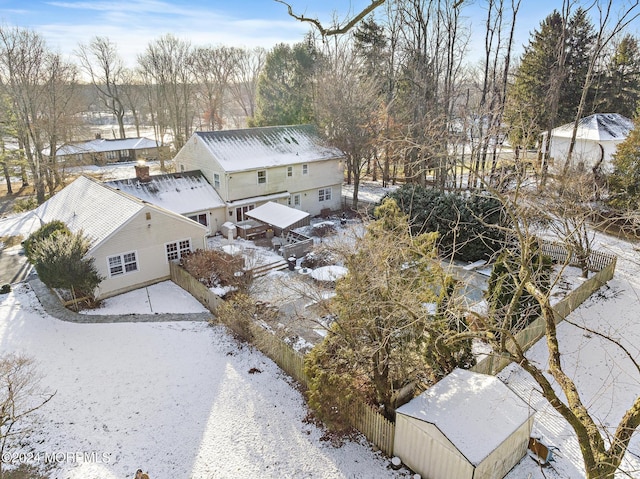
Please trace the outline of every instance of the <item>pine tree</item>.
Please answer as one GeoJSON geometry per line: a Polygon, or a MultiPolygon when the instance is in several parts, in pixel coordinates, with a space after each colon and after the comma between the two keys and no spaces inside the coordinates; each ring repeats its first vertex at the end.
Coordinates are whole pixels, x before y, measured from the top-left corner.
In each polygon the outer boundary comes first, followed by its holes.
{"type": "Polygon", "coordinates": [[[598,112],[618,113],[629,118],[633,117],[640,98],[640,49],[637,39],[628,33],[620,41],[608,62],[605,70],[601,76],[601,90],[599,96],[598,112]]]}
{"type": "Polygon", "coordinates": [[[541,22],[540,28],[534,31],[522,57],[513,82],[508,91],[507,106],[505,110],[505,121],[510,125],[509,136],[510,142],[515,146],[531,147],[537,142],[539,134],[550,126],[557,126],[574,120],[588,66],[590,48],[594,38],[593,28],[584,10],[578,9],[567,22],[563,22],[561,14],[555,10],[541,22]],[[550,98],[554,82],[560,82],[560,94],[558,98],[550,98]],[[557,100],[558,106],[555,117],[550,105],[557,100]],[[563,62],[560,58],[561,49],[566,55],[563,62]]]}
{"type": "Polygon", "coordinates": [[[640,208],[640,116],[637,112],[634,119],[634,127],[625,140],[618,145],[617,149],[612,161],[613,171],[609,178],[609,198],[608,203],[613,207],[622,210],[629,210],[634,211],[640,208]]]}
{"type": "Polygon", "coordinates": [[[258,80],[256,96],[256,113],[254,118],[249,120],[250,126],[267,126],[303,124],[313,121],[313,78],[318,55],[310,40],[291,46],[287,44],[278,44],[268,53],[263,70],[258,80]]]}

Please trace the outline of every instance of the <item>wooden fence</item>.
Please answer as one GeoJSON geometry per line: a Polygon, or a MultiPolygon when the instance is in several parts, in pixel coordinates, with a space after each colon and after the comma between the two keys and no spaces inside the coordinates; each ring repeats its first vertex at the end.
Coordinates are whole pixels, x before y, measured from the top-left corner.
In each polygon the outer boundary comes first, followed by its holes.
{"type": "MultiPolygon", "coordinates": [[[[254,322],[251,326],[251,332],[254,337],[254,346],[273,361],[287,374],[307,389],[309,381],[304,369],[304,356],[292,348],[289,344],[254,322]]],[[[352,406],[349,416],[352,426],[359,431],[372,443],[387,455],[392,455],[395,430],[395,425],[385,417],[369,405],[361,402],[355,402],[352,406]]],[[[195,298],[215,315],[216,309],[224,300],[211,291],[175,262],[170,262],[170,268],[171,280],[194,296],[195,298]]]]}
{"type": "MultiPolygon", "coordinates": [[[[550,257],[554,260],[561,263],[566,263],[569,255],[569,252],[565,245],[549,241],[541,241],[541,249],[542,253],[550,257]]],[[[593,272],[598,272],[607,267],[616,257],[610,254],[598,251],[591,251],[587,263],[589,270],[593,272]]],[[[574,251],[569,259],[567,264],[571,266],[580,266],[577,256],[574,251]]]]}
{"type": "MultiPolygon", "coordinates": [[[[613,278],[617,260],[616,256],[598,252],[592,252],[592,256],[596,255],[595,259],[592,264],[606,264],[603,268],[572,291],[562,300],[552,306],[554,311],[556,324],[560,322],[601,287],[613,278]]],[[[516,340],[522,347],[526,351],[536,342],[545,335],[546,330],[543,318],[539,317],[531,323],[523,330],[515,335],[516,340]]],[[[471,370],[476,372],[493,375],[497,374],[511,362],[499,356],[490,355],[476,364],[471,370]]],[[[564,254],[563,258],[568,257],[565,249],[564,252],[558,251],[558,254],[564,254]]]]}
{"type": "Polygon", "coordinates": [[[173,282],[189,293],[195,298],[205,307],[214,314],[216,309],[223,301],[219,296],[211,291],[185,270],[175,261],[169,261],[170,273],[170,277],[173,282]]]}

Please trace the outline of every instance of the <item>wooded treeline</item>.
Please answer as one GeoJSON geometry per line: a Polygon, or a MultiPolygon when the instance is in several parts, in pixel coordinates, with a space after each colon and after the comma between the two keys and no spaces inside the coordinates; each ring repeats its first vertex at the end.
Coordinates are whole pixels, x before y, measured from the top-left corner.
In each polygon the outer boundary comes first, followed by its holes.
{"type": "Polygon", "coordinates": [[[564,0],[561,7],[548,14],[533,33],[520,58],[515,57],[514,33],[518,27],[521,0],[484,0],[485,18],[474,18],[474,28],[484,27],[483,60],[471,62],[469,1],[399,0],[382,2],[342,36],[321,36],[314,30],[298,45],[279,44],[270,50],[196,45],[168,34],[151,41],[138,56],[135,68],[126,68],[113,38],[97,37],[79,46],[71,59],[52,51],[39,33],[23,28],[0,28],[0,87],[2,94],[2,137],[15,139],[21,153],[5,149],[2,159],[6,174],[11,163],[22,157],[41,203],[62,181],[52,154],[60,145],[87,137],[81,113],[91,109],[110,112],[118,123],[117,136],[125,137],[125,116],[131,119],[139,135],[141,126],[153,127],[158,144],[171,142],[174,150],[180,149],[193,131],[311,122],[318,125],[329,141],[343,150],[347,158],[347,181],[354,184],[354,207],[360,178],[365,174],[386,184],[400,179],[422,185],[431,183],[441,190],[479,186],[482,181],[499,178],[500,157],[498,149],[507,138],[513,150],[508,159],[523,164],[534,161],[540,133],[595,112],[615,112],[631,117],[635,111],[640,85],[638,39],[627,33],[628,25],[637,16],[636,1],[586,3],[564,0]],[[87,82],[93,87],[88,96],[87,82]]]}

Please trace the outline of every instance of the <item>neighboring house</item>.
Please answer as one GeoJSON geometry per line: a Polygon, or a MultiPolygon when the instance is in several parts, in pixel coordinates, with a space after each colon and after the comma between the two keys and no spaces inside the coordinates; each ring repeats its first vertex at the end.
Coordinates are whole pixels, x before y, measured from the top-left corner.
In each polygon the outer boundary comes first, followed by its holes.
{"type": "Polygon", "coordinates": [[[91,246],[87,256],[94,258],[94,263],[98,271],[104,278],[96,292],[96,298],[101,299],[164,280],[169,279],[169,261],[180,257],[187,252],[205,248],[205,237],[207,230],[204,226],[185,217],[146,202],[82,175],[77,179],[37,208],[35,214],[42,224],[57,220],[64,222],[73,233],[81,231],[90,238],[91,246]]]}
{"type": "Polygon", "coordinates": [[[140,199],[187,217],[207,227],[210,235],[217,232],[225,221],[226,204],[220,197],[200,171],[196,171],[159,175],[149,175],[149,167],[145,165],[135,165],[135,178],[117,180],[106,182],[107,185],[127,193],[140,199]]]}
{"type": "Polygon", "coordinates": [[[527,452],[535,411],[515,393],[497,378],[461,369],[456,369],[422,394],[396,410],[396,425],[394,443],[394,452],[410,468],[424,477],[432,479],[502,479],[520,460],[527,452]]]}
{"type": "MultiPolygon", "coordinates": [[[[600,165],[602,171],[606,172],[611,171],[611,160],[617,149],[617,145],[626,139],[629,133],[633,128],[633,121],[617,113],[599,113],[581,119],[578,124],[576,139],[570,166],[590,170],[595,166],[600,165]]],[[[542,133],[541,152],[542,164],[546,163],[551,167],[558,169],[563,169],[567,158],[573,132],[574,122],[556,128],[551,131],[551,140],[548,158],[543,155],[546,149],[547,133],[542,133]]]]}
{"type": "Polygon", "coordinates": [[[340,209],[344,167],[344,155],[340,150],[326,145],[312,125],[296,125],[207,132],[195,132],[174,159],[177,171],[200,170],[225,202],[227,221],[238,222],[246,219],[246,212],[269,201],[277,202],[308,213],[313,216],[329,211],[340,209]]]}
{"type": "Polygon", "coordinates": [[[104,139],[98,135],[97,139],[75,143],[71,143],[60,147],[56,152],[56,160],[63,161],[73,164],[90,164],[103,165],[109,163],[143,160],[149,160],[170,159],[169,146],[158,146],[154,140],[146,138],[104,139]]]}

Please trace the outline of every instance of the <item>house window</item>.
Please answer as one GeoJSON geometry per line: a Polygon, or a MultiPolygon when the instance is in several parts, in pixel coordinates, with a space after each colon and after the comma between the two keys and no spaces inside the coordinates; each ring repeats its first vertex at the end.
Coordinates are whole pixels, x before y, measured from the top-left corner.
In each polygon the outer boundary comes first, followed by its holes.
{"type": "Polygon", "coordinates": [[[318,199],[319,202],[330,201],[331,199],[332,193],[331,188],[322,188],[318,190],[319,194],[318,199]]]}
{"type": "Polygon", "coordinates": [[[118,152],[116,151],[107,151],[106,154],[107,159],[111,160],[118,159],[118,152]]]}
{"type": "Polygon", "coordinates": [[[185,170],[185,166],[184,164],[180,164],[180,172],[184,172],[185,170]]]}
{"type": "Polygon", "coordinates": [[[266,184],[267,180],[267,175],[266,170],[259,170],[257,173],[257,178],[258,184],[266,184]]]}
{"type": "Polygon", "coordinates": [[[304,175],[308,175],[308,164],[303,164],[302,167],[302,174],[304,175]]]}
{"type": "Polygon", "coordinates": [[[188,218],[201,224],[205,226],[208,226],[208,218],[206,213],[202,213],[200,214],[199,214],[188,216],[188,218]]]}
{"type": "Polygon", "coordinates": [[[214,183],[213,185],[215,189],[220,189],[220,174],[216,173],[214,173],[213,176],[214,183]]]}
{"type": "Polygon", "coordinates": [[[113,277],[132,272],[138,271],[136,252],[129,252],[113,256],[107,258],[109,273],[109,277],[113,277]]]}
{"type": "Polygon", "coordinates": [[[288,198],[288,206],[292,206],[296,208],[299,208],[301,204],[301,196],[300,194],[296,194],[291,196],[288,198]]]}
{"type": "Polygon", "coordinates": [[[176,260],[191,252],[191,242],[189,238],[184,240],[174,242],[165,244],[167,259],[169,261],[176,260]]]}
{"type": "Polygon", "coordinates": [[[246,205],[248,206],[238,207],[236,209],[236,221],[240,222],[246,219],[245,214],[247,212],[253,209],[254,209],[255,205],[246,205]]]}
{"type": "Polygon", "coordinates": [[[288,166],[287,169],[287,177],[293,177],[293,168],[292,166],[288,166]]]}

